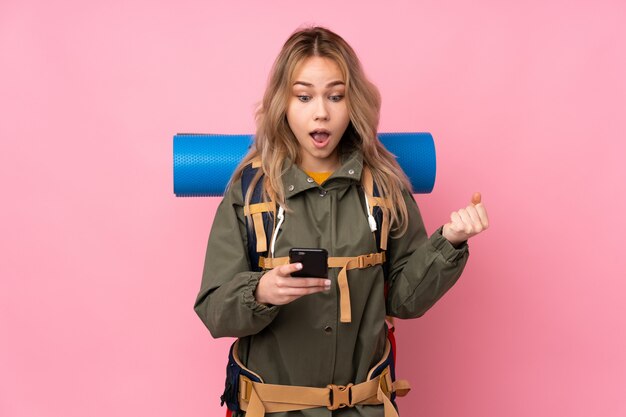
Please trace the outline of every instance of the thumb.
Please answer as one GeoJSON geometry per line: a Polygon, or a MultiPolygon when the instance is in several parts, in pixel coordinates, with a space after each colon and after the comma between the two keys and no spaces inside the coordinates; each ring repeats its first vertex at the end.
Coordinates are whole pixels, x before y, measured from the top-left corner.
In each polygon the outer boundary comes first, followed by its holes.
{"type": "Polygon", "coordinates": [[[481,202],[481,196],[480,192],[474,192],[472,196],[471,203],[474,205],[480,204],[481,202]]]}

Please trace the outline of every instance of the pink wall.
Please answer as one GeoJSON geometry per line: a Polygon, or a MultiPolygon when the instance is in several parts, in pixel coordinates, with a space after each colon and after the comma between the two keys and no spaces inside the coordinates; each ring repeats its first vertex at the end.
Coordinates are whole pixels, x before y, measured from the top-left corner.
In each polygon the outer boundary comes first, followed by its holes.
{"type": "Polygon", "coordinates": [[[178,131],[252,133],[254,104],[261,96],[269,67],[284,40],[299,24],[326,24],[352,43],[384,98],[381,131],[428,130],[436,137],[439,167],[436,189],[430,196],[417,196],[430,231],[446,220],[449,212],[466,204],[473,190],[482,190],[493,228],[471,242],[472,259],[460,283],[422,319],[399,323],[400,376],[411,379],[414,391],[399,403],[406,416],[626,416],[626,311],[622,306],[626,291],[623,243],[625,228],[626,55],[625,2],[617,1],[539,1],[525,2],[397,1],[389,2],[333,1],[301,2],[114,1],[108,2],[3,0],[0,4],[0,173],[4,183],[0,211],[0,415],[14,417],[194,416],[223,415],[219,405],[227,340],[213,341],[191,308],[199,287],[204,248],[218,199],[177,199],[172,195],[171,136],[178,131]]]}

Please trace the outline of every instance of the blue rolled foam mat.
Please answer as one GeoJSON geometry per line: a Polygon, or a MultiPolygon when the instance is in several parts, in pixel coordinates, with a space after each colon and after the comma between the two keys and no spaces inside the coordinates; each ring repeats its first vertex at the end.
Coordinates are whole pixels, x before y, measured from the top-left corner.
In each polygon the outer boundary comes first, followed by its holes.
{"type": "MultiPolygon", "coordinates": [[[[193,134],[176,134],[173,141],[174,167],[174,192],[177,197],[206,196],[222,196],[233,172],[241,160],[247,153],[252,143],[253,135],[193,134]]],[[[397,157],[397,161],[410,179],[415,193],[429,193],[433,190],[436,173],[436,160],[434,142],[431,133],[379,133],[380,140],[389,151],[397,157]]]]}

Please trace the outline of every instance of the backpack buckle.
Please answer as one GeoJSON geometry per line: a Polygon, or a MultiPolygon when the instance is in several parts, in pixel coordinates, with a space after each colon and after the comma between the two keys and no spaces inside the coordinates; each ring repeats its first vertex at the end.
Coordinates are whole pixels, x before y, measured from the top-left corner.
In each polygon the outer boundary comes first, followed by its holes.
{"type": "Polygon", "coordinates": [[[363,255],[358,257],[358,268],[361,269],[370,267],[375,265],[376,263],[374,259],[374,254],[366,254],[368,255],[363,255]]]}
{"type": "Polygon", "coordinates": [[[330,410],[336,410],[340,408],[349,407],[354,407],[354,404],[352,404],[352,394],[351,389],[353,385],[352,383],[345,386],[341,385],[330,384],[326,386],[329,390],[329,405],[326,407],[330,410]]]}
{"type": "Polygon", "coordinates": [[[252,381],[248,378],[242,375],[241,377],[240,375],[240,395],[242,400],[245,401],[250,401],[252,390],[252,381]]]}

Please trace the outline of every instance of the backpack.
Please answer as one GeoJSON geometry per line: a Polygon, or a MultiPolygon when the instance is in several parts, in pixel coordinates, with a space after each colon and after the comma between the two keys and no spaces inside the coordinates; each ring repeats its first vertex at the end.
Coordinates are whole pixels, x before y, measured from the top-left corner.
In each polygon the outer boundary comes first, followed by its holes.
{"type": "MultiPolygon", "coordinates": [[[[263,202],[263,175],[261,174],[251,194],[249,206],[245,207],[247,234],[247,252],[252,270],[257,271],[263,270],[259,262],[261,256],[273,256],[272,249],[274,237],[280,227],[279,223],[282,216],[280,207],[276,210],[276,203],[272,201],[268,202],[263,202]]],[[[389,200],[381,197],[377,186],[373,181],[369,168],[364,167],[363,171],[361,188],[366,204],[366,215],[370,228],[376,239],[376,247],[383,251],[387,249],[390,216],[386,205],[389,200]]],[[[245,197],[260,167],[260,161],[255,160],[243,169],[241,178],[242,194],[245,197]]],[[[387,277],[387,263],[383,263],[384,272],[387,277]]]]}
{"type": "MultiPolygon", "coordinates": [[[[263,174],[259,174],[260,160],[254,160],[243,169],[241,179],[242,193],[244,200],[254,180],[257,180],[251,193],[249,204],[244,207],[244,213],[246,218],[247,240],[247,252],[252,270],[261,271],[280,264],[272,265],[271,260],[278,260],[285,264],[285,258],[273,258],[273,248],[277,234],[284,216],[282,207],[276,208],[277,204],[273,201],[263,201],[263,174]]],[[[364,166],[361,182],[361,189],[366,205],[366,215],[370,228],[376,239],[376,245],[382,252],[382,266],[385,277],[384,295],[386,300],[388,289],[388,283],[386,278],[388,274],[388,265],[384,260],[384,252],[387,248],[390,216],[388,206],[388,200],[382,198],[369,169],[364,166]]],[[[239,373],[234,372],[233,369],[240,369],[242,366],[233,366],[233,353],[236,344],[231,347],[229,364],[227,370],[226,388],[222,400],[222,404],[228,403],[227,417],[238,415],[240,410],[237,401],[239,373]]],[[[389,366],[392,380],[395,381],[396,345],[394,333],[395,329],[392,317],[386,316],[387,334],[390,347],[390,354],[386,362],[379,367],[375,372],[380,372],[385,366],[389,366]]],[[[395,400],[396,393],[391,393],[391,402],[395,400]]],[[[329,258],[329,266],[339,266],[330,264],[333,258],[329,258]]],[[[259,382],[255,374],[252,380],[259,382]]]]}

